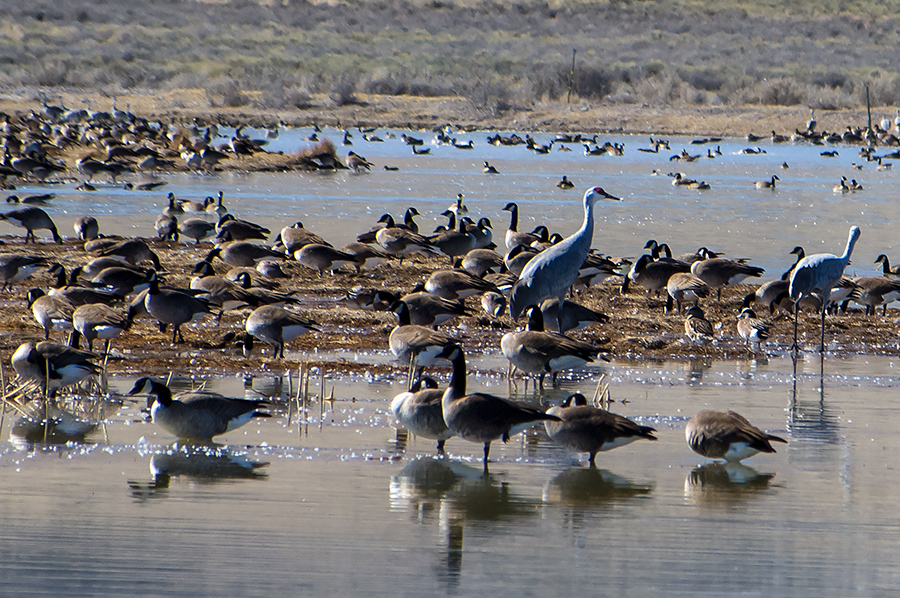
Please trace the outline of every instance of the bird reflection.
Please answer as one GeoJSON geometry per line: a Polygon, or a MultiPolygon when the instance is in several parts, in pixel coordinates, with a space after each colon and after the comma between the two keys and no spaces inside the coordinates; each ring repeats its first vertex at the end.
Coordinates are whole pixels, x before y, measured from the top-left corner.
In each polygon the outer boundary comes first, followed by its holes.
{"type": "Polygon", "coordinates": [[[789,407],[788,428],[792,436],[796,438],[814,442],[830,444],[839,444],[841,440],[839,432],[840,427],[838,417],[825,403],[824,382],[824,355],[820,359],[818,378],[818,387],[819,395],[817,401],[803,401],[798,398],[797,360],[793,360],[793,373],[791,395],[789,407]]]}
{"type": "Polygon", "coordinates": [[[427,524],[437,519],[442,538],[442,561],[437,568],[436,577],[452,591],[459,585],[464,553],[463,544],[466,531],[474,529],[483,532],[487,523],[494,529],[501,529],[510,521],[537,516],[540,501],[516,495],[508,483],[499,482],[481,469],[447,459],[423,457],[410,462],[400,473],[392,477],[390,485],[390,501],[392,510],[410,509],[419,523],[427,524]]]}
{"type": "Polygon", "coordinates": [[[87,435],[97,428],[98,424],[81,418],[75,414],[61,407],[55,402],[45,403],[30,403],[26,408],[25,413],[14,422],[10,435],[11,442],[21,448],[31,448],[36,444],[65,444],[71,442],[80,443],[84,442],[87,435]]]}
{"type": "Polygon", "coordinates": [[[756,498],[770,493],[770,482],[776,475],[772,473],[763,474],[748,466],[737,462],[712,462],[698,466],[689,473],[685,481],[684,497],[699,506],[720,506],[725,507],[736,506],[756,498]]]}
{"type": "Polygon", "coordinates": [[[689,384],[694,384],[702,382],[703,374],[712,367],[712,361],[708,359],[692,359],[685,364],[685,368],[689,384]]]}
{"type": "Polygon", "coordinates": [[[127,482],[132,495],[136,499],[141,500],[166,497],[172,479],[181,477],[200,484],[212,484],[228,480],[245,479],[264,479],[268,474],[259,470],[269,463],[252,460],[241,454],[232,453],[226,448],[215,444],[205,445],[176,445],[167,451],[155,454],[150,459],[150,471],[152,478],[151,482],[131,481],[127,482]]]}
{"type": "Polygon", "coordinates": [[[648,497],[654,490],[654,484],[638,484],[624,477],[603,469],[575,467],[562,472],[550,480],[544,488],[543,499],[545,503],[557,504],[564,507],[578,509],[610,508],[616,505],[627,503],[641,497],[648,497]]]}

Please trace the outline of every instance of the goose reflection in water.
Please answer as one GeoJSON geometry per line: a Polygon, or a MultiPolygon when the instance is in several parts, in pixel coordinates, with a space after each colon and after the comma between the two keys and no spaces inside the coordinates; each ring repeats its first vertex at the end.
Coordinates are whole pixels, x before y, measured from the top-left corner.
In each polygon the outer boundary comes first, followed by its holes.
{"type": "Polygon", "coordinates": [[[10,433],[10,441],[19,448],[31,448],[36,444],[52,444],[83,443],[88,435],[98,427],[97,423],[83,419],[74,413],[59,406],[54,400],[49,403],[34,402],[29,404],[22,416],[15,421],[10,433]]]}
{"type": "Polygon", "coordinates": [[[543,496],[544,503],[575,509],[603,509],[633,502],[638,499],[649,498],[655,487],[653,483],[636,483],[622,476],[603,469],[575,467],[562,472],[550,480],[544,487],[543,496]]]}
{"type": "Polygon", "coordinates": [[[232,453],[224,447],[215,444],[201,445],[181,445],[175,444],[167,451],[154,454],[151,458],[149,467],[152,478],[151,482],[133,481],[127,482],[133,498],[140,500],[167,497],[172,478],[180,478],[199,484],[213,484],[229,480],[252,479],[265,479],[268,473],[260,470],[269,463],[252,460],[242,454],[232,453]]]}
{"type": "Polygon", "coordinates": [[[410,509],[419,523],[428,524],[437,519],[442,539],[441,545],[443,561],[437,569],[437,579],[452,589],[458,586],[462,570],[464,549],[463,543],[466,530],[479,534],[495,534],[506,529],[514,530],[516,520],[537,517],[540,500],[523,497],[512,492],[508,483],[497,483],[496,479],[482,469],[448,459],[424,457],[410,462],[400,473],[392,477],[390,485],[390,502],[392,510],[410,509]]]}
{"type": "Polygon", "coordinates": [[[686,478],[684,489],[685,498],[698,506],[725,507],[737,506],[757,498],[771,494],[777,486],[769,486],[775,473],[761,473],[755,469],[737,462],[714,462],[701,465],[693,469],[686,478]]]}

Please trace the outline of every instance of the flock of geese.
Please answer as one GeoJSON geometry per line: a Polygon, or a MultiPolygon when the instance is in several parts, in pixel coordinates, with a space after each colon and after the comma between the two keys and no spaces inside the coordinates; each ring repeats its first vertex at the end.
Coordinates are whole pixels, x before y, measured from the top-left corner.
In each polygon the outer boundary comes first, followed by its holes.
{"type": "MultiPolygon", "coordinates": [[[[583,195],[584,222],[571,236],[551,235],[543,225],[530,232],[518,231],[518,205],[510,202],[505,256],[496,252],[490,218],[470,219],[461,194],[445,213],[449,223],[430,235],[420,233],[411,207],[400,223],[387,213],[355,242],[337,249],[298,222],[282,229],[271,248],[259,242],[268,241],[272,231],[229,213],[222,192],[201,202],[180,201],[171,193],[155,224],[160,240],[188,239],[197,244],[214,237],[217,243],[196,266],[188,289],[165,285],[159,258],[145,240],[100,237],[98,220],[91,216],[78,217],[73,226],[92,260],[70,271],[38,253],[0,253],[0,276],[6,289],[44,268],[54,277],[50,288],[28,291],[28,307],[46,335],[44,342],[20,344],[11,361],[20,378],[47,395],[100,373],[93,342],[104,341],[106,355],[111,341],[128,331],[138,316],[156,320],[162,333],[171,328],[172,345],[184,341],[181,326],[208,315],[249,308],[241,340],[245,353],[252,351],[254,339],[272,346],[274,357],[284,359],[285,344],[321,326],[288,307],[299,299],[274,289],[270,281],[290,276],[281,265],[290,260],[319,273],[350,267],[357,271],[377,263],[420,256],[449,258],[454,267],[435,271],[424,284],[401,296],[384,290],[355,292],[353,299],[359,307],[394,312],[398,322],[386,339],[392,354],[410,368],[409,389],[395,397],[391,407],[400,423],[417,435],[437,440],[439,453],[453,435],[483,445],[486,468],[491,444],[543,421],[549,437],[571,450],[588,453],[592,465],[597,454],[642,439],[655,440],[654,430],[592,405],[579,393],[546,412],[487,393],[467,393],[465,352],[459,339],[436,329],[438,325],[471,312],[464,299],[477,296],[484,311],[496,319],[508,311],[514,321],[527,315],[526,328],[505,333],[499,345],[511,368],[543,379],[602,358],[600,348],[566,335],[569,331],[610,318],[571,300],[573,288],[588,287],[620,275],[623,293],[633,284],[667,296],[667,311],[688,304],[684,327],[689,342],[708,343],[715,334],[698,301],[764,272],[761,268],[701,248],[693,255],[672,257],[667,245],[650,241],[635,263],[618,261],[591,250],[596,202],[620,199],[595,186],[583,195]],[[453,368],[449,385],[443,390],[421,370],[442,360],[453,368]],[[53,331],[71,333],[68,345],[49,342],[53,331]],[[214,259],[231,268],[224,277],[216,274],[214,259]]],[[[151,133],[171,150],[174,143],[187,164],[209,169],[228,157],[226,148],[212,148],[213,127],[207,127],[199,140],[187,132],[153,127],[128,112],[74,117],[44,107],[45,114],[55,114],[55,125],[40,117],[5,120],[4,177],[43,179],[65,167],[52,158],[59,144],[84,142],[106,150],[106,160],[80,157],[77,168],[89,178],[105,173],[114,180],[130,167],[123,159],[144,157],[148,170],[161,168],[167,154],[151,147],[146,138],[151,133]]],[[[796,325],[800,307],[816,309],[822,317],[822,351],[827,308],[850,298],[872,310],[900,296],[900,286],[884,255],[885,276],[872,283],[842,277],[861,229],[853,226],[843,255],[807,255],[798,247],[798,260],[781,279],[748,295],[735,327],[755,353],[769,335],[767,323],[755,315],[754,305],[793,313],[796,325]]],[[[233,399],[205,391],[175,396],[157,380],[140,378],[130,393],[153,396],[152,417],[156,424],[180,438],[207,440],[267,414],[264,402],[233,399]]],[[[690,420],[685,431],[690,448],[706,457],[737,462],[759,452],[774,453],[771,442],[786,442],[755,427],[731,411],[703,411],[690,420]]],[[[29,204],[0,214],[0,219],[26,229],[25,241],[36,241],[35,231],[48,230],[56,243],[64,242],[49,214],[36,205],[29,204]]],[[[234,157],[265,150],[237,130],[229,146],[234,157]]],[[[341,164],[332,150],[305,157],[320,168],[341,164]]],[[[555,143],[585,142],[566,137],[541,146],[528,137],[524,143],[537,153],[547,153],[555,143]]],[[[346,160],[353,171],[369,170],[373,164],[352,151],[346,160]]],[[[623,145],[586,145],[586,152],[621,155],[623,145]]],[[[810,143],[830,143],[832,139],[816,136],[813,121],[800,136],[810,143]]],[[[878,142],[894,146],[890,131],[881,131],[878,142]]],[[[778,177],[757,184],[759,188],[774,188],[778,177]]],[[[557,186],[567,190],[575,185],[564,176],[557,186]]],[[[498,135],[491,144],[515,144],[498,135]]],[[[656,153],[669,144],[651,140],[656,153]]],[[[484,173],[494,174],[498,171],[485,161],[484,173]]],[[[422,145],[409,138],[414,150],[422,145]]]]}

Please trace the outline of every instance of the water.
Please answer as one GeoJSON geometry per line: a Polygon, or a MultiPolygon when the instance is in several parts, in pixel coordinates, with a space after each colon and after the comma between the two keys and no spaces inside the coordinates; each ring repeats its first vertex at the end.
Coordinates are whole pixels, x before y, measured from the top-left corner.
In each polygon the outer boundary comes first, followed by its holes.
{"type": "MultiPolygon", "coordinates": [[[[75,192],[73,184],[54,189],[58,196],[47,209],[65,233],[78,215],[89,213],[98,217],[102,232],[154,236],[153,224],[170,191],[180,198],[199,200],[222,189],[231,212],[276,231],[299,220],[337,246],[353,241],[387,211],[399,217],[409,205],[419,208],[421,229],[427,231],[447,221],[440,215],[461,192],[473,213],[491,218],[500,246],[510,215],[500,209],[510,200],[520,203],[520,230],[530,230],[540,222],[569,235],[582,221],[580,198],[583,190],[598,183],[625,202],[601,202],[597,209],[594,247],[610,255],[638,256],[648,238],[669,242],[676,254],[696,250],[701,244],[733,256],[751,258],[753,263],[778,273],[795,259],[788,252],[799,244],[809,252],[842,252],[850,224],[858,224],[864,229],[851,270],[862,275],[876,272],[872,262],[879,253],[890,253],[898,246],[893,234],[894,196],[898,174],[892,170],[878,171],[850,146],[777,145],[730,139],[714,145],[692,146],[689,138],[671,138],[672,151],[650,155],[636,150],[649,145],[645,137],[609,136],[601,138],[626,144],[625,157],[584,157],[581,145],[571,144],[572,151],[537,155],[523,147],[495,147],[485,143],[486,133],[460,134],[460,140],[473,139],[476,150],[460,150],[450,146],[432,146],[431,156],[415,156],[399,138],[368,144],[357,133],[352,146],[338,151],[355,150],[377,165],[369,175],[305,173],[225,173],[217,175],[163,175],[167,185],[153,192],[130,191],[102,183],[96,193],[75,192]],[[665,173],[677,171],[711,184],[712,190],[702,192],[673,186],[665,173]],[[694,155],[720,145],[723,156],[689,163],[670,162],[668,158],[685,148],[694,155]],[[842,175],[860,181],[865,191],[851,194],[834,194],[832,188],[842,175]],[[781,178],[775,191],[756,189],[753,183],[776,174],[781,178]],[[564,173],[577,185],[575,189],[563,192],[554,186],[564,173]],[[497,167],[501,175],[485,175],[481,171],[484,159],[497,167]],[[746,155],[738,153],[746,147],[762,147],[766,154],[746,155]],[[838,149],[838,158],[822,158],[820,151],[838,149]],[[383,171],[384,164],[400,167],[398,172],[383,171]],[[851,163],[866,164],[860,172],[851,163]],[[650,176],[655,169],[664,175],[650,176]]],[[[307,145],[308,130],[286,131],[272,142],[270,150],[291,152],[307,145]]],[[[341,133],[328,128],[321,136],[340,142],[341,133]]],[[[23,193],[48,191],[46,187],[23,187],[23,193]]],[[[553,136],[536,135],[538,142],[548,142],[553,136]]]]}
{"type": "MultiPolygon", "coordinates": [[[[271,417],[221,437],[224,448],[178,447],[170,436],[144,420],[137,403],[117,401],[79,406],[101,424],[80,442],[45,445],[41,429],[25,440],[10,411],[0,434],[0,596],[341,596],[516,595],[703,596],[744,595],[810,596],[882,595],[899,586],[900,535],[895,510],[900,481],[893,459],[899,449],[893,405],[900,373],[893,357],[804,358],[795,366],[788,360],[604,365],[615,411],[658,429],[658,442],[641,441],[598,457],[598,469],[590,469],[549,441],[539,429],[493,446],[489,476],[482,475],[479,446],[451,438],[446,459],[433,459],[434,441],[406,437],[393,426],[387,404],[399,388],[384,380],[336,379],[334,404],[315,403],[301,416],[281,402],[271,417]],[[702,408],[735,409],[760,427],[789,440],[775,455],[759,455],[738,468],[712,465],[690,452],[684,440],[685,420],[702,408]]],[[[580,191],[561,192],[553,185],[565,173],[581,188],[598,183],[627,201],[600,207],[594,245],[612,255],[636,255],[648,237],[670,242],[677,253],[707,244],[779,273],[794,258],[786,253],[799,243],[809,251],[841,252],[850,223],[864,229],[853,265],[859,273],[871,272],[875,254],[892,251],[893,173],[850,169],[856,152],[843,146],[833,161],[819,157],[819,147],[765,145],[765,156],[737,155],[746,144],[732,139],[721,144],[723,156],[686,165],[636,151],[646,140],[625,136],[626,157],[586,157],[577,151],[535,157],[525,149],[484,146],[482,134],[471,134],[478,148],[471,152],[436,146],[429,157],[413,157],[398,140],[352,147],[376,163],[398,165],[401,171],[366,175],[272,174],[171,175],[162,193],[137,193],[106,186],[93,195],[61,187],[48,210],[67,230],[77,214],[95,213],[106,232],[147,235],[168,191],[193,200],[223,189],[232,212],[276,229],[299,219],[337,245],[349,241],[386,211],[399,215],[408,205],[418,205],[424,230],[442,220],[437,215],[462,191],[470,208],[492,218],[499,238],[506,226],[504,203],[518,200],[526,229],[538,218],[567,233],[581,222],[580,191]],[[652,169],[679,170],[714,186],[704,193],[673,187],[667,177],[649,176],[652,169]],[[842,197],[830,191],[841,174],[861,180],[866,191],[842,197]],[[773,193],[751,185],[773,173],[784,179],[773,193]],[[485,158],[503,174],[492,178],[479,172],[485,158]]],[[[211,381],[213,388],[235,397],[285,396],[284,380],[224,378],[211,381]]],[[[469,375],[471,388],[537,401],[533,389],[509,389],[496,375],[469,375]]],[[[593,394],[599,369],[587,381],[543,393],[543,401],[557,402],[573,391],[593,394]]],[[[294,149],[307,132],[283,133],[274,149],[294,149]]],[[[478,361],[483,369],[503,369],[495,354],[478,361]]],[[[126,392],[134,380],[113,379],[112,390],[126,392]]],[[[689,140],[673,139],[673,155],[689,140]]]]}
{"type": "MultiPolygon", "coordinates": [[[[488,595],[511,590],[528,596],[582,592],[631,596],[656,591],[669,595],[867,595],[885,592],[900,583],[895,564],[900,555],[894,499],[900,482],[892,457],[900,449],[892,403],[900,377],[894,360],[881,357],[825,360],[811,356],[793,372],[790,361],[609,365],[613,410],[658,428],[659,442],[642,441],[598,456],[598,469],[587,468],[537,430],[493,446],[489,476],[483,476],[478,445],[451,438],[446,459],[433,459],[433,440],[407,439],[393,427],[387,404],[398,387],[353,379],[337,381],[335,405],[312,403],[306,416],[289,419],[284,403],[270,420],[259,420],[220,438],[228,447],[203,450],[172,445],[172,438],[141,417],[138,403],[107,404],[102,426],[87,435],[87,442],[58,445],[31,444],[14,437],[0,452],[0,512],[4,533],[0,556],[3,595],[204,596],[488,595]],[[762,428],[790,440],[776,455],[760,455],[735,468],[706,463],[687,449],[683,430],[686,418],[705,407],[736,409],[762,428]]],[[[258,397],[283,391],[275,379],[256,379],[248,390],[238,378],[214,380],[213,387],[233,396],[258,397]]],[[[591,381],[546,393],[553,402],[575,390],[592,393],[591,381]]],[[[480,376],[473,386],[507,395],[505,384],[480,376]]],[[[111,386],[120,393],[129,390],[132,380],[116,379],[111,386]]],[[[520,387],[514,397],[536,399],[520,387]]],[[[10,439],[9,412],[2,439],[10,439]]]]}

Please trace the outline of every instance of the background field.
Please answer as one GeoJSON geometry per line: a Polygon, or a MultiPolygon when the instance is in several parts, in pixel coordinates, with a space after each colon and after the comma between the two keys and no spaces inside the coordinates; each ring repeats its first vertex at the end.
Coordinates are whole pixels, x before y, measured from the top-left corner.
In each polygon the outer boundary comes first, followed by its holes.
{"type": "Polygon", "coordinates": [[[573,103],[650,108],[780,106],[829,110],[865,107],[865,84],[869,84],[873,106],[890,107],[900,103],[896,50],[900,45],[900,1],[801,0],[797,1],[628,1],[477,2],[473,0],[368,0],[323,2],[234,0],[219,2],[160,0],[34,0],[28,2],[1,0],[0,11],[0,85],[5,97],[34,97],[43,89],[54,100],[63,92],[70,107],[84,97],[138,94],[161,96],[177,92],[174,107],[239,108],[274,111],[361,105],[373,96],[461,98],[483,118],[531,110],[545,103],[564,102],[572,81],[573,103]],[[578,48],[575,74],[571,78],[572,48],[578,48]]]}

